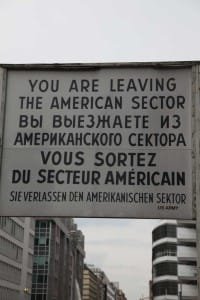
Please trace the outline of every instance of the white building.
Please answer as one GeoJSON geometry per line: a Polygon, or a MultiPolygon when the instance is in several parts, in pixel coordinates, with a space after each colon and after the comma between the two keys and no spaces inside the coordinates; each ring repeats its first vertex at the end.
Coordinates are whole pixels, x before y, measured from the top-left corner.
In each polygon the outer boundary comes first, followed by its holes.
{"type": "Polygon", "coordinates": [[[162,223],[153,230],[152,235],[152,282],[153,300],[197,300],[197,261],[196,238],[196,232],[195,223],[190,221],[171,221],[162,221],[162,223]]]}

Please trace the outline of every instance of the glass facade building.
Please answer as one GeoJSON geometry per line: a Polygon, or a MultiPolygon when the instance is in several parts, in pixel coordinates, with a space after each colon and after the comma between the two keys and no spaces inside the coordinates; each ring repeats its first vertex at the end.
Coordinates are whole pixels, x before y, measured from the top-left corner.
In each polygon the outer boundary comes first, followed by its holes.
{"type": "Polygon", "coordinates": [[[33,279],[32,282],[32,293],[31,300],[68,300],[75,299],[76,288],[79,287],[79,292],[82,291],[83,271],[85,253],[84,252],[84,237],[81,231],[78,230],[76,224],[74,224],[73,219],[57,218],[41,218],[36,220],[35,232],[34,249],[33,279]]]}
{"type": "Polygon", "coordinates": [[[50,237],[50,222],[48,221],[40,222],[36,221],[35,233],[34,250],[34,261],[33,268],[32,289],[32,295],[31,299],[39,299],[46,300],[47,288],[47,280],[49,263],[50,249],[50,245],[49,241],[50,237]]]}

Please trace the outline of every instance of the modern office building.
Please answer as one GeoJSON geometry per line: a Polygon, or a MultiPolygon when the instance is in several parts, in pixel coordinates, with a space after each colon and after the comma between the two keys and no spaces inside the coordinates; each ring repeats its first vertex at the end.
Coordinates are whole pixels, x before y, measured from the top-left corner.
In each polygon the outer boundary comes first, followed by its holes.
{"type": "Polygon", "coordinates": [[[153,300],[197,300],[197,261],[196,238],[196,232],[195,223],[191,221],[163,221],[160,225],[155,228],[152,233],[152,288],[153,300]]]}
{"type": "Polygon", "coordinates": [[[84,237],[81,231],[79,231],[71,218],[37,218],[36,221],[35,232],[34,255],[32,291],[32,300],[79,300],[82,293],[83,269],[85,252],[84,254],[84,237]]]}
{"type": "Polygon", "coordinates": [[[26,300],[30,299],[31,295],[32,273],[33,252],[34,240],[34,221],[32,218],[12,217],[0,217],[0,299],[13,300],[26,300]]]}

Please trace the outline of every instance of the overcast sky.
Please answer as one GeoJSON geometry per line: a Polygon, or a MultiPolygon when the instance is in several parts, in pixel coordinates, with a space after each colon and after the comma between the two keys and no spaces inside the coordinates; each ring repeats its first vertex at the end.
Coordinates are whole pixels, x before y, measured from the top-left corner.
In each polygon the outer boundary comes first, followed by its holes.
{"type": "Polygon", "coordinates": [[[138,300],[142,297],[149,295],[148,284],[151,277],[151,246],[152,242],[151,237],[151,230],[161,221],[157,220],[123,220],[117,219],[113,220],[105,219],[76,219],[76,221],[83,232],[85,236],[86,242],[85,248],[86,252],[86,263],[94,265],[104,270],[110,280],[115,282],[119,282],[120,287],[125,293],[128,299],[129,300],[138,300]]]}
{"type": "Polygon", "coordinates": [[[122,0],[72,0],[0,0],[0,29],[1,37],[0,62],[78,62],[131,61],[180,60],[188,60],[199,59],[200,52],[199,33],[200,0],[122,0]]]}
{"type": "MultiPolygon", "coordinates": [[[[57,63],[90,62],[114,62],[165,61],[200,60],[200,40],[199,36],[200,20],[200,0],[194,0],[83,0],[0,0],[0,63],[57,63]]],[[[87,262],[98,266],[105,270],[111,281],[119,281],[129,300],[138,300],[142,295],[147,296],[148,290],[148,281],[151,276],[151,229],[158,222],[147,220],[143,221],[135,220],[91,220],[78,220],[79,226],[84,231],[86,242],[87,262]]]]}

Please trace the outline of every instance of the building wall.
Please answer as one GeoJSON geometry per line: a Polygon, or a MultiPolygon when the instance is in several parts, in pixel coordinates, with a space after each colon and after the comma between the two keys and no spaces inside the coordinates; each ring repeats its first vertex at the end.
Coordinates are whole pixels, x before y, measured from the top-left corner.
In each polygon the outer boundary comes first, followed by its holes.
{"type": "Polygon", "coordinates": [[[34,236],[34,221],[32,218],[28,218],[0,217],[0,294],[2,300],[13,300],[30,299],[31,292],[32,276],[33,248],[34,236]]]}

